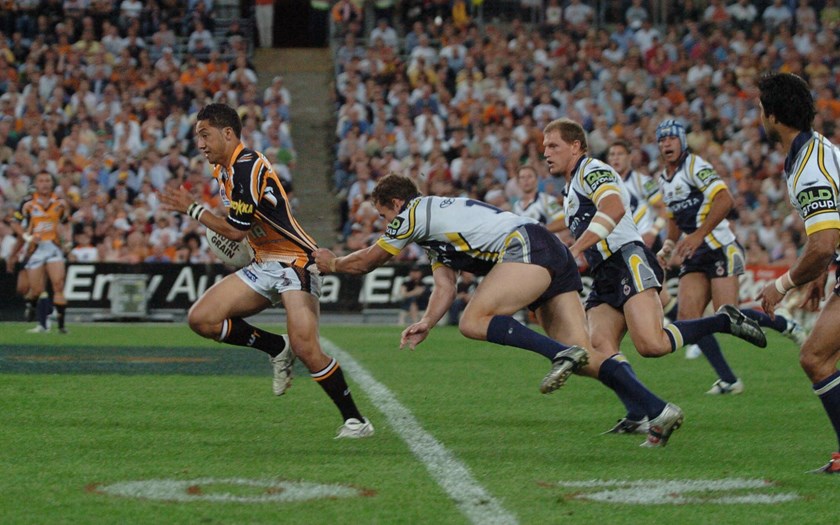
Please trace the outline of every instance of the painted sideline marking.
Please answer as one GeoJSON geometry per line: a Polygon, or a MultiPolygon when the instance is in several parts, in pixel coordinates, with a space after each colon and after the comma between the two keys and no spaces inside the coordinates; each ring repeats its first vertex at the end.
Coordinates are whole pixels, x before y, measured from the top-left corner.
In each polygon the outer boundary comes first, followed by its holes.
{"type": "Polygon", "coordinates": [[[301,481],[269,480],[259,480],[236,478],[223,479],[217,478],[201,478],[192,480],[159,479],[121,482],[97,487],[93,491],[109,495],[175,502],[187,502],[204,501],[228,503],[279,503],[306,501],[323,498],[343,498],[363,496],[365,491],[347,486],[334,484],[323,484],[301,481]],[[212,485],[252,487],[265,490],[263,494],[249,496],[218,492],[205,493],[205,489],[212,489],[212,485]]]}
{"type": "Polygon", "coordinates": [[[386,417],[391,427],[406,443],[412,452],[424,465],[432,476],[470,521],[476,524],[518,524],[517,517],[508,511],[474,479],[467,466],[448,450],[429,433],[425,431],[409,409],[402,405],[388,388],[379,382],[359,363],[349,354],[327,339],[322,338],[321,342],[326,352],[336,358],[377,407],[386,417]]]}
{"type": "Polygon", "coordinates": [[[600,480],[557,482],[559,487],[601,489],[595,492],[572,494],[573,498],[609,503],[626,504],[656,505],[707,504],[769,504],[789,502],[800,498],[796,493],[786,493],[768,494],[754,491],[775,487],[774,482],[758,479],[725,478],[716,480],[600,480]],[[727,494],[733,490],[754,489],[741,495],[727,494]]]}

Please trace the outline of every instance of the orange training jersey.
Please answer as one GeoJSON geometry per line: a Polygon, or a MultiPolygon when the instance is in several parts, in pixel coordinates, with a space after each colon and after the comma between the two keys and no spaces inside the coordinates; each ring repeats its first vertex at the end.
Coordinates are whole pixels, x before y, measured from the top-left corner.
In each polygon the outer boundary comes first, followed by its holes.
{"type": "Polygon", "coordinates": [[[50,241],[60,245],[58,234],[58,225],[64,223],[68,218],[69,209],[66,202],[53,193],[45,203],[36,195],[25,201],[21,207],[16,217],[23,225],[26,232],[34,236],[40,241],[50,241]]]}
{"type": "Polygon", "coordinates": [[[255,253],[255,258],[258,262],[277,261],[303,268],[313,263],[312,253],[318,245],[302,228],[293,216],[288,198],[271,164],[263,155],[240,144],[234,152],[229,166],[216,165],[213,174],[219,183],[220,195],[223,203],[228,209],[227,222],[239,230],[247,231],[247,238],[255,253]]]}

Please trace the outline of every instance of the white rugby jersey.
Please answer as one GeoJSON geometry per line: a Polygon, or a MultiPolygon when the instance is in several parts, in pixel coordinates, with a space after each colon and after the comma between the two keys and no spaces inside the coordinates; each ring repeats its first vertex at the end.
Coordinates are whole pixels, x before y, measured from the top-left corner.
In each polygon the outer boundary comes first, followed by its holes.
{"type": "Polygon", "coordinates": [[[427,252],[433,269],[440,265],[481,275],[487,274],[500,257],[508,235],[521,225],[538,223],[535,219],[506,212],[484,202],[471,199],[430,196],[423,196],[412,199],[387,227],[384,233],[377,241],[377,245],[393,255],[397,254],[410,243],[415,242],[427,252]]]}
{"type": "Polygon", "coordinates": [[[790,153],[785,163],[785,173],[790,201],[804,221],[807,235],[826,229],[840,229],[840,198],[838,190],[840,186],[840,151],[828,139],[816,132],[799,133],[793,142],[790,153]]]}
{"type": "Polygon", "coordinates": [[[655,208],[650,205],[661,201],[662,197],[657,183],[655,179],[647,175],[634,170],[630,170],[625,178],[623,178],[624,184],[630,195],[630,208],[633,215],[633,219],[637,226],[638,231],[643,234],[654,227],[654,223],[658,217],[655,208]]]}
{"type": "Polygon", "coordinates": [[[564,206],[567,224],[576,239],[583,235],[597,211],[597,204],[605,195],[618,194],[625,208],[625,214],[606,238],[585,250],[584,254],[588,264],[593,269],[625,244],[635,241],[643,242],[633,219],[630,204],[630,195],[619,174],[611,167],[602,161],[584,156],[577,163],[565,188],[564,206]]]}
{"type": "MultiPolygon", "coordinates": [[[[671,179],[667,179],[667,169],[660,172],[659,183],[663,199],[666,205],[669,217],[673,218],[682,232],[689,234],[697,230],[706,218],[709,212],[713,198],[720,191],[725,190],[726,186],[713,167],[699,156],[688,153],[671,179]]],[[[734,242],[736,238],[730,227],[727,219],[723,219],[704,240],[704,244],[699,247],[697,253],[717,249],[734,242]]]]}
{"type": "Polygon", "coordinates": [[[514,203],[512,210],[517,215],[530,217],[544,224],[548,224],[565,218],[563,207],[554,196],[544,192],[537,192],[534,199],[528,205],[523,207],[521,199],[514,203]]]}

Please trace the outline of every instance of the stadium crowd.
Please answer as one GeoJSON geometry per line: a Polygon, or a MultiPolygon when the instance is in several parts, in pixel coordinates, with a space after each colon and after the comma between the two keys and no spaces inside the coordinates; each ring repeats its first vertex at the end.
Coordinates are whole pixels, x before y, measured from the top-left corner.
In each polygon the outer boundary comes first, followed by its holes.
{"type": "MultiPolygon", "coordinates": [[[[367,35],[361,35],[363,25],[356,17],[338,28],[336,92],[337,107],[335,188],[341,200],[341,236],[350,251],[372,244],[385,226],[365,198],[377,179],[391,170],[411,176],[426,194],[470,196],[509,210],[521,194],[516,182],[517,167],[532,164],[540,174],[540,189],[562,199],[563,182],[550,176],[542,159],[542,128],[562,115],[584,124],[592,156],[605,160],[608,146],[619,139],[631,144],[633,168],[653,175],[661,169],[654,128],[666,118],[676,118],[686,126],[691,150],[710,162],[723,177],[736,200],[734,228],[751,264],[792,264],[805,241],[803,224],[789,206],[781,175],[785,152],[771,146],[761,130],[755,83],[761,72],[792,72],[806,78],[815,91],[819,114],[814,128],[837,143],[840,137],[835,121],[840,114],[840,62],[836,44],[840,33],[840,9],[836,1],[680,1],[669,4],[667,26],[653,26],[652,4],[641,0],[608,3],[607,13],[599,13],[588,2],[548,0],[537,27],[515,18],[508,26],[475,23],[463,1],[456,0],[443,10],[439,3],[403,2],[404,38],[398,38],[397,25],[382,17],[367,35]]],[[[422,257],[420,250],[405,250],[404,258],[422,257]]]]}
{"type": "Polygon", "coordinates": [[[207,163],[195,146],[193,128],[196,113],[208,102],[225,102],[236,108],[243,120],[242,141],[270,156],[283,180],[290,185],[294,153],[288,122],[290,95],[279,76],[263,92],[258,92],[257,75],[250,60],[250,38],[240,19],[221,19],[214,14],[212,0],[88,1],[34,0],[2,3],[0,10],[0,209],[5,220],[0,223],[0,258],[7,259],[16,241],[7,221],[30,192],[37,172],[46,169],[56,180],[55,194],[69,202],[73,238],[63,240],[70,261],[130,262],[212,262],[199,223],[159,210],[159,194],[169,186],[185,185],[210,206],[221,206],[207,163]]]}
{"type": "MultiPolygon", "coordinates": [[[[402,1],[397,9],[341,9],[343,0],[333,10],[336,70],[336,139],[334,185],[341,204],[340,245],[351,251],[371,244],[382,230],[381,218],[365,199],[377,178],[390,171],[409,174],[427,194],[467,195],[509,210],[520,194],[515,177],[518,165],[532,164],[540,176],[540,189],[561,197],[562,183],[550,177],[541,158],[543,125],[565,115],[585,125],[592,155],[603,159],[610,144],[619,138],[631,144],[634,168],[653,174],[660,168],[653,128],[668,116],[686,124],[690,149],[712,162],[727,182],[737,202],[736,232],[752,263],[790,264],[805,241],[801,222],[784,203],[786,196],[779,174],[784,155],[763,137],[753,85],[758,74],[768,70],[794,72],[809,80],[820,107],[815,129],[839,143],[835,119],[840,115],[838,41],[840,9],[836,0],[679,1],[670,6],[665,26],[653,26],[652,4],[644,0],[597,3],[607,10],[601,14],[583,0],[547,0],[536,25],[527,22],[533,2],[522,0],[523,16],[503,24],[482,23],[475,3],[402,1]]],[[[8,217],[29,193],[37,170],[46,169],[57,178],[56,193],[70,202],[73,237],[66,246],[70,260],[121,262],[212,261],[196,223],[158,211],[159,193],[169,185],[186,185],[211,206],[220,206],[205,160],[196,151],[191,127],[196,112],[209,101],[224,101],[237,108],[244,121],[243,143],[266,153],[289,186],[295,153],[288,124],[290,97],[280,76],[262,93],[248,53],[250,36],[237,20],[218,28],[211,1],[31,0],[5,3],[0,12],[0,210],[8,217]]],[[[15,241],[7,222],[0,222],[0,257],[6,257],[15,241]]],[[[423,258],[421,250],[408,249],[401,258],[423,258]]]]}

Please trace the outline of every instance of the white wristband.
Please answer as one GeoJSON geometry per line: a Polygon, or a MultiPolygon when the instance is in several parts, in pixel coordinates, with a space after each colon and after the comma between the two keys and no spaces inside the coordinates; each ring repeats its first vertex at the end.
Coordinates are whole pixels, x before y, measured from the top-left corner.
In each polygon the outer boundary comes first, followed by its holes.
{"type": "Polygon", "coordinates": [[[610,216],[603,212],[599,211],[594,215],[593,219],[600,218],[605,224],[611,228],[615,228],[616,223],[610,216]]]}
{"type": "Polygon", "coordinates": [[[785,295],[789,290],[795,287],[789,272],[785,272],[784,274],[775,280],[774,284],[776,289],[781,295],[785,295]]]}
{"type": "Polygon", "coordinates": [[[601,224],[602,223],[591,221],[587,229],[588,230],[600,238],[598,239],[605,239],[609,235],[610,231],[608,228],[601,224]]]}

